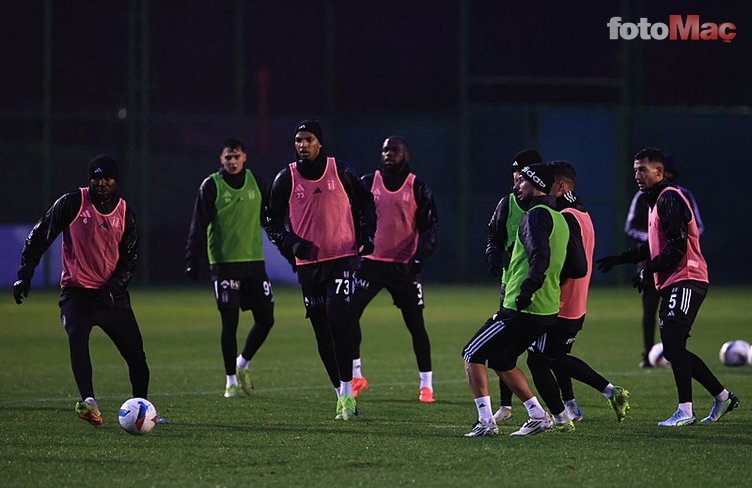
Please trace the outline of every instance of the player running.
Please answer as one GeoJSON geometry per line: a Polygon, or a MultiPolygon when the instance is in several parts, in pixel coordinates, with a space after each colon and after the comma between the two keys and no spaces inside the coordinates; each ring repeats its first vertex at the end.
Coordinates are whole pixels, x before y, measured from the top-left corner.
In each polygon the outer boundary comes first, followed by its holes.
{"type": "Polygon", "coordinates": [[[689,333],[709,287],[707,263],[701,252],[698,223],[687,199],[677,187],[664,178],[664,157],[659,149],[650,147],[637,152],[633,162],[634,178],[640,190],[648,194],[649,215],[648,220],[648,242],[624,251],[620,255],[604,257],[596,261],[600,272],[608,272],[614,265],[647,261],[644,268],[634,277],[634,286],[641,292],[647,272],[652,273],[656,288],[662,294],[659,315],[660,333],[666,358],[671,362],[679,403],[676,413],[657,425],[667,427],[676,427],[694,424],[696,420],[692,404],[692,379],[697,380],[714,399],[710,413],[700,421],[711,424],[739,406],[739,399],[726,389],[700,358],[686,348],[689,333]]]}
{"type": "Polygon", "coordinates": [[[320,356],[337,395],[335,420],[347,420],[357,418],[358,413],[352,387],[352,361],[355,355],[355,319],[351,304],[354,285],[353,275],[357,265],[357,255],[365,256],[373,252],[376,217],[372,194],[363,187],[351,168],[324,154],[322,132],[319,121],[307,120],[297,126],[294,135],[294,145],[298,159],[279,172],[272,185],[269,199],[268,228],[270,238],[284,256],[294,264],[302,290],[307,317],[313,326],[320,356]]]}

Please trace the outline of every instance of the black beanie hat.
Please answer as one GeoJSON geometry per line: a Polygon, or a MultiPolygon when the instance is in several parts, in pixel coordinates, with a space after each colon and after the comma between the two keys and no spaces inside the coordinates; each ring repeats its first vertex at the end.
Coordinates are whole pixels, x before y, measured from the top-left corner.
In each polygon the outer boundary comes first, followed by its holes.
{"type": "Polygon", "coordinates": [[[554,182],[554,168],[548,164],[539,163],[537,164],[532,164],[525,167],[521,170],[521,176],[530,182],[539,190],[546,194],[549,194],[554,182]]]}
{"type": "Polygon", "coordinates": [[[302,131],[306,131],[311,133],[315,135],[319,142],[319,143],[323,144],[323,136],[321,126],[319,120],[306,120],[299,123],[295,131],[295,135],[302,131]]]}
{"type": "Polygon", "coordinates": [[[527,149],[520,152],[515,155],[511,164],[511,168],[512,172],[520,170],[526,166],[533,164],[541,163],[542,159],[541,155],[536,150],[532,149],[527,149]]]}
{"type": "Polygon", "coordinates": [[[89,179],[108,178],[119,179],[117,162],[112,157],[103,154],[95,157],[90,161],[88,171],[89,179]]]}

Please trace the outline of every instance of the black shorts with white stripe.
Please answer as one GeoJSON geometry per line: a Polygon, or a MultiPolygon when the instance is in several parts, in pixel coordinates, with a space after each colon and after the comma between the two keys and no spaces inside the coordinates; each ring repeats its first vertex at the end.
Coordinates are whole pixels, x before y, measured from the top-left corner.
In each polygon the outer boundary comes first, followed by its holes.
{"type": "Polygon", "coordinates": [[[553,361],[561,359],[571,352],[578,333],[582,328],[585,320],[585,314],[577,319],[572,319],[558,318],[556,325],[550,328],[548,332],[538,337],[529,348],[529,350],[541,354],[548,359],[553,361]]]}
{"type": "Polygon", "coordinates": [[[482,364],[488,363],[488,367],[498,371],[507,371],[515,367],[517,358],[532,344],[535,339],[546,332],[556,324],[557,315],[541,316],[518,312],[514,310],[503,309],[487,320],[484,324],[463,349],[463,358],[467,363],[482,364]]]}
{"type": "Polygon", "coordinates": [[[659,313],[659,323],[661,328],[668,326],[677,326],[686,328],[688,334],[708,291],[708,284],[701,282],[688,280],[674,283],[664,288],[660,291],[662,298],[659,313]]]}

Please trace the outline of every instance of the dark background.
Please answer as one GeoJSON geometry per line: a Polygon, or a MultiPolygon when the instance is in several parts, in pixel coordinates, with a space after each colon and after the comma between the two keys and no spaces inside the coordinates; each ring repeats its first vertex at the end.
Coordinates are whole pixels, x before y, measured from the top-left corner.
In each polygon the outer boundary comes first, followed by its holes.
{"type": "MultiPolygon", "coordinates": [[[[36,1],[4,5],[0,23],[0,166],[3,170],[0,227],[24,234],[56,197],[86,183],[85,165],[93,155],[107,151],[121,161],[121,190],[140,217],[144,241],[140,282],[152,284],[182,283],[183,248],[195,192],[201,180],[218,166],[218,147],[228,135],[247,142],[250,164],[269,181],[292,157],[292,131],[299,120],[316,116],[324,122],[326,151],[350,162],[362,174],[378,163],[380,145],[385,136],[399,132],[410,142],[416,172],[434,188],[441,221],[440,245],[433,265],[428,264],[425,278],[446,281],[487,281],[482,256],[486,222],[498,200],[509,188],[508,164],[513,154],[525,147],[539,147],[546,159],[570,159],[579,169],[578,188],[596,223],[599,256],[628,245],[621,230],[627,206],[636,188],[631,178],[631,156],[642,147],[655,144],[678,159],[681,183],[692,189],[700,204],[707,229],[702,241],[715,283],[747,282],[746,245],[750,237],[744,193],[752,154],[752,43],[752,8],[748,2],[639,1],[529,2],[471,1],[364,2],[122,1],[36,1]],[[735,22],[738,34],[732,42],[609,40],[606,24],[614,15],[635,23],[642,17],[667,24],[670,15],[700,14],[701,22],[735,22]]],[[[4,277],[18,264],[19,240],[2,239],[4,277]]],[[[624,280],[618,273],[598,280],[624,280]]]]}

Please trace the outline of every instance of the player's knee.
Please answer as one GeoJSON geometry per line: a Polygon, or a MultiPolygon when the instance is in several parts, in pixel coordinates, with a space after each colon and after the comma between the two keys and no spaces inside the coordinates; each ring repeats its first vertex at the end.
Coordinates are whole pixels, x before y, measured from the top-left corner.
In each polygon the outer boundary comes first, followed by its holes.
{"type": "Polygon", "coordinates": [[[533,350],[529,350],[526,361],[528,367],[531,371],[545,369],[550,367],[550,363],[549,359],[540,352],[533,350]]]}
{"type": "Polygon", "coordinates": [[[466,363],[473,364],[481,364],[485,365],[487,360],[486,354],[481,350],[477,350],[471,349],[467,346],[463,348],[462,355],[463,359],[466,363]]]}
{"type": "Polygon", "coordinates": [[[254,317],[255,319],[255,324],[259,327],[268,330],[272,328],[275,322],[273,312],[270,311],[258,314],[254,317]]]}
{"type": "Polygon", "coordinates": [[[75,327],[66,327],[66,331],[70,345],[80,345],[88,343],[89,333],[85,328],[75,327]]]}
{"type": "Polygon", "coordinates": [[[423,335],[427,334],[422,314],[418,313],[414,315],[408,315],[404,317],[406,326],[409,331],[412,335],[417,335],[415,334],[423,335]]]}
{"type": "Polygon", "coordinates": [[[664,355],[671,362],[671,357],[679,354],[686,349],[686,338],[688,334],[685,329],[677,324],[667,323],[665,321],[661,329],[661,338],[663,343],[664,355]]]}
{"type": "Polygon", "coordinates": [[[306,318],[308,318],[315,331],[316,330],[325,329],[327,328],[326,313],[324,309],[318,308],[311,308],[307,310],[306,318]]]}
{"type": "Polygon", "coordinates": [[[123,358],[130,369],[136,370],[143,371],[144,369],[148,371],[148,366],[145,351],[141,348],[133,348],[132,350],[126,351],[122,354],[123,358]]]}
{"type": "Polygon", "coordinates": [[[670,341],[664,341],[663,348],[663,354],[666,359],[670,362],[679,356],[684,348],[678,343],[674,341],[668,340],[670,341]]]}

